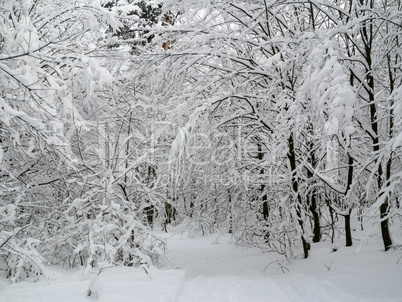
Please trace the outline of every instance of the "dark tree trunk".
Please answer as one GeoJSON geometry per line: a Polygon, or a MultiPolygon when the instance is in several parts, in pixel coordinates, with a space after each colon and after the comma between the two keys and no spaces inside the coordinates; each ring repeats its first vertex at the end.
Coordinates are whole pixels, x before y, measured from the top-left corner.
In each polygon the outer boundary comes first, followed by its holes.
{"type": "Polygon", "coordinates": [[[262,210],[263,214],[263,217],[265,221],[267,221],[269,217],[269,209],[267,199],[267,195],[264,195],[262,198],[263,202],[262,206],[263,206],[262,210]]]}
{"type": "MultiPolygon", "coordinates": [[[[380,148],[378,119],[377,112],[377,108],[375,100],[375,84],[372,65],[373,61],[371,56],[373,37],[374,37],[373,24],[368,21],[363,21],[361,30],[362,41],[364,42],[366,66],[366,80],[368,88],[366,91],[368,95],[368,100],[370,116],[371,128],[373,133],[372,138],[372,144],[374,153],[377,154],[380,148]]],[[[385,250],[388,250],[392,245],[392,240],[390,236],[388,216],[389,212],[388,198],[387,197],[380,207],[381,231],[385,250]]],[[[377,190],[380,191],[383,184],[384,171],[381,163],[379,162],[377,172],[377,190]]],[[[374,10],[374,2],[371,2],[370,8],[374,10]]],[[[378,159],[376,161],[377,164],[378,159]]]]}
{"type": "MultiPolygon", "coordinates": [[[[388,217],[389,209],[389,195],[380,207],[381,229],[384,246],[385,251],[390,250],[388,249],[392,246],[392,242],[390,234],[388,225],[389,225],[388,217]]],[[[394,127],[394,101],[392,100],[390,104],[389,121],[388,139],[391,139],[393,137],[394,127]]],[[[395,80],[393,76],[391,58],[388,54],[387,59],[389,76],[390,90],[391,94],[394,90],[395,86],[395,80]]],[[[386,168],[386,180],[387,180],[386,184],[388,187],[391,176],[392,160],[392,154],[387,161],[386,168]]],[[[398,197],[396,197],[396,205],[399,209],[399,204],[398,197]]]]}
{"type": "MultiPolygon", "coordinates": [[[[350,217],[352,209],[348,210],[348,214],[344,215],[345,223],[345,228],[346,246],[352,246],[353,243],[352,238],[351,232],[350,217]]],[[[349,191],[352,185],[353,179],[354,161],[352,156],[348,153],[348,179],[346,191],[346,198],[348,197],[349,191]]]]}
{"type": "Polygon", "coordinates": [[[347,248],[349,246],[352,246],[353,243],[352,238],[351,229],[350,220],[351,216],[350,215],[350,211],[349,214],[345,215],[344,214],[345,224],[345,228],[346,244],[347,248]]]}
{"type": "MultiPolygon", "coordinates": [[[[262,195],[261,199],[262,201],[262,209],[263,219],[265,223],[266,226],[268,221],[269,215],[269,208],[267,194],[264,194],[265,186],[263,183],[260,187],[260,191],[262,195]]],[[[261,162],[263,160],[264,156],[261,143],[257,143],[258,153],[258,158],[261,162]]],[[[264,232],[264,238],[265,242],[268,242],[269,238],[269,233],[266,229],[264,232]]],[[[260,169],[260,174],[265,174],[264,169],[260,169]]]]}
{"type": "Polygon", "coordinates": [[[153,224],[155,212],[155,207],[154,205],[150,205],[144,208],[144,212],[148,226],[153,227],[153,224]]]}
{"type": "Polygon", "coordinates": [[[388,198],[386,198],[386,200],[380,207],[381,226],[381,230],[384,246],[385,251],[389,250],[392,246],[392,242],[390,234],[388,225],[389,225],[388,217],[387,217],[389,213],[388,204],[388,198]]]}
{"type": "MultiPolygon", "coordinates": [[[[320,216],[318,211],[316,190],[314,189],[313,189],[309,197],[309,203],[308,201],[310,211],[311,211],[313,218],[313,225],[314,223],[313,232],[314,236],[312,241],[315,243],[320,241],[321,237],[320,220],[320,216]]],[[[307,170],[307,176],[309,179],[313,178],[313,173],[309,170],[307,170]]],[[[314,168],[315,163],[315,159],[313,154],[312,157],[312,164],[314,168]]]]}
{"type": "Polygon", "coordinates": [[[232,202],[231,193],[229,189],[228,191],[228,200],[229,206],[228,204],[229,210],[229,228],[228,233],[231,234],[233,233],[233,229],[232,212],[232,202]]]}
{"type": "Polygon", "coordinates": [[[313,242],[315,243],[320,241],[321,237],[320,222],[320,218],[317,207],[316,202],[316,198],[314,194],[312,197],[310,209],[312,213],[313,217],[314,226],[313,231],[314,236],[313,237],[313,242]]]}
{"type": "MultiPolygon", "coordinates": [[[[269,213],[268,200],[267,196],[264,192],[266,186],[263,183],[260,188],[261,194],[263,194],[262,197],[262,212],[264,220],[265,221],[267,221],[269,216],[269,213]]],[[[263,160],[264,156],[264,154],[262,150],[262,146],[261,143],[258,143],[257,148],[258,146],[258,158],[261,162],[263,160]]],[[[261,175],[265,173],[264,170],[265,169],[260,169],[260,173],[261,175]]]]}
{"type": "Polygon", "coordinates": [[[165,203],[165,218],[163,226],[163,229],[166,233],[167,231],[167,225],[172,223],[172,221],[175,221],[176,217],[176,210],[173,205],[169,203],[165,203]]]}
{"type": "Polygon", "coordinates": [[[303,245],[304,258],[308,258],[308,250],[310,249],[310,245],[308,241],[307,241],[305,237],[304,222],[302,218],[302,199],[298,191],[298,183],[296,173],[296,157],[293,134],[291,134],[288,139],[288,144],[289,150],[287,155],[290,165],[292,176],[292,189],[294,194],[296,198],[296,210],[297,220],[300,227],[302,233],[301,236],[302,245],[303,245]]]}
{"type": "MultiPolygon", "coordinates": [[[[262,199],[263,201],[262,208],[263,218],[266,226],[268,227],[269,210],[267,198],[267,195],[263,195],[262,199]]],[[[268,243],[270,234],[268,228],[264,233],[264,240],[267,244],[268,243]]]]}

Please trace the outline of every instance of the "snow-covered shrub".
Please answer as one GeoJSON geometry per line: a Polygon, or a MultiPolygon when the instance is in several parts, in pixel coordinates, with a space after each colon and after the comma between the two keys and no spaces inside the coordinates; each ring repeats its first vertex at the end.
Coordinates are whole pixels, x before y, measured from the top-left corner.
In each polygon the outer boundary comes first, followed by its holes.
{"type": "Polygon", "coordinates": [[[2,231],[0,234],[0,260],[6,272],[6,277],[9,278],[11,283],[28,278],[32,278],[36,281],[43,273],[43,265],[44,259],[39,254],[36,248],[40,241],[30,238],[18,238],[18,232],[6,232],[2,231]]]}
{"type": "Polygon", "coordinates": [[[178,226],[174,230],[175,233],[184,234],[188,234],[186,235],[193,236],[199,234],[206,235],[216,233],[217,229],[213,221],[212,217],[204,215],[200,215],[195,217],[188,217],[184,218],[178,226]]]}
{"type": "MultiPolygon", "coordinates": [[[[284,256],[289,260],[294,256],[294,250],[298,248],[299,236],[292,213],[288,209],[288,202],[286,198],[282,198],[281,202],[270,202],[270,213],[268,219],[264,220],[261,213],[260,215],[256,209],[257,214],[251,212],[247,213],[245,208],[241,209],[241,204],[236,205],[237,210],[233,214],[233,240],[235,244],[242,246],[253,246],[258,247],[265,252],[274,252],[284,256]]],[[[255,206],[258,208],[258,199],[255,206]]]]}
{"type": "Polygon", "coordinates": [[[67,266],[86,265],[88,268],[120,265],[137,267],[141,266],[148,267],[154,265],[158,265],[159,259],[165,252],[165,243],[150,233],[149,228],[142,223],[142,212],[132,200],[124,197],[119,186],[112,185],[114,175],[106,175],[99,181],[99,175],[93,176],[89,175],[84,179],[77,179],[77,182],[69,184],[71,192],[76,189],[77,197],[65,201],[63,211],[58,221],[64,226],[55,232],[52,242],[54,251],[63,252],[57,259],[53,259],[53,263],[58,262],[67,266]]]}

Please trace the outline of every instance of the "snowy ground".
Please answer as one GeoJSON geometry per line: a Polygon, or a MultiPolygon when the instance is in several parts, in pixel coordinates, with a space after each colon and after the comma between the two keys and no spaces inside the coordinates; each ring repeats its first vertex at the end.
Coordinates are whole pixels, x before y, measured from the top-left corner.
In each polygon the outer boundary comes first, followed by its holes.
{"type": "MultiPolygon", "coordinates": [[[[230,244],[228,238],[216,235],[204,237],[191,238],[175,235],[168,239],[169,251],[168,255],[174,262],[174,268],[161,270],[153,269],[150,276],[138,269],[120,267],[108,269],[100,274],[98,283],[99,291],[98,301],[113,302],[237,302],[300,301],[402,301],[402,259],[397,263],[402,255],[400,249],[385,253],[381,251],[381,241],[377,238],[366,241],[360,250],[358,241],[352,248],[340,247],[337,252],[331,252],[328,243],[314,244],[309,260],[297,259],[287,267],[290,271],[283,274],[274,263],[264,271],[267,265],[276,256],[262,253],[258,249],[244,248],[237,248],[230,244]]],[[[34,283],[26,282],[11,285],[0,275],[0,302],[33,302],[92,301],[86,295],[93,274],[84,273],[80,270],[72,271],[51,268],[48,272],[48,280],[34,283]]]]}

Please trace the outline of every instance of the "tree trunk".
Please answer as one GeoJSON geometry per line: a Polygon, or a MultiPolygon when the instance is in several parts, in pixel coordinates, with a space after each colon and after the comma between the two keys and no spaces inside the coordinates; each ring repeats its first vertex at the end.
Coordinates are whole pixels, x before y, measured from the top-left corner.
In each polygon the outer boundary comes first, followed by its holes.
{"type": "Polygon", "coordinates": [[[351,211],[349,211],[349,214],[345,215],[344,216],[345,223],[345,227],[346,245],[347,247],[352,246],[353,242],[352,240],[351,229],[350,220],[351,216],[350,215],[351,211]]]}
{"type": "MultiPolygon", "coordinates": [[[[269,217],[269,212],[268,199],[266,194],[264,194],[265,186],[263,183],[260,187],[260,191],[262,195],[263,194],[261,199],[262,201],[262,209],[263,219],[266,226],[267,226],[267,222],[269,217]]],[[[263,160],[264,156],[261,143],[257,143],[258,153],[258,158],[261,162],[263,160]]],[[[265,230],[264,233],[264,238],[265,242],[268,242],[269,238],[269,232],[265,230]]],[[[260,169],[260,174],[264,174],[264,169],[260,169]]]]}
{"type": "MultiPolygon", "coordinates": [[[[346,191],[346,197],[344,198],[349,198],[349,192],[351,188],[353,180],[354,162],[353,158],[348,152],[348,179],[346,191]]],[[[351,228],[350,221],[350,217],[352,209],[351,208],[348,210],[348,214],[344,215],[345,223],[345,228],[346,246],[352,246],[353,242],[352,241],[351,228]]]]}
{"type": "Polygon", "coordinates": [[[229,205],[228,203],[229,211],[229,224],[228,233],[231,234],[233,233],[233,227],[232,210],[232,202],[231,193],[229,189],[228,191],[228,201],[229,205]]]}
{"type": "Polygon", "coordinates": [[[288,139],[288,144],[289,150],[287,155],[290,165],[292,176],[292,188],[293,192],[296,197],[296,210],[297,220],[300,227],[302,233],[301,236],[302,245],[303,245],[304,258],[308,258],[308,251],[310,248],[310,243],[306,240],[305,235],[304,222],[302,218],[302,199],[298,191],[298,183],[296,173],[296,156],[294,144],[293,134],[291,134],[288,139]]]}
{"type": "MultiPolygon", "coordinates": [[[[267,198],[267,195],[263,195],[262,200],[263,200],[262,209],[263,217],[266,227],[268,227],[269,210],[267,198]]],[[[265,230],[264,235],[264,240],[267,244],[269,240],[269,230],[265,230]]]]}
{"type": "MultiPolygon", "coordinates": [[[[389,230],[388,225],[389,202],[389,195],[384,202],[380,207],[381,230],[384,246],[385,251],[390,250],[388,249],[392,246],[392,242],[389,230]]],[[[390,103],[388,138],[388,139],[392,139],[394,130],[394,102],[393,99],[390,103]]],[[[393,76],[391,58],[388,54],[387,59],[389,75],[390,90],[391,94],[394,90],[395,80],[393,76]]],[[[386,184],[388,187],[391,177],[392,159],[392,155],[391,153],[386,165],[386,184]]],[[[399,204],[398,197],[396,197],[396,205],[399,209],[399,204]]]]}
{"type": "Polygon", "coordinates": [[[262,209],[264,221],[267,221],[269,217],[269,209],[267,199],[267,195],[265,195],[261,198],[263,199],[262,209]]]}
{"type": "Polygon", "coordinates": [[[330,202],[331,201],[327,200],[327,206],[328,204],[331,220],[331,244],[335,243],[334,242],[335,234],[335,225],[334,212],[330,204],[330,202]]]}
{"type": "Polygon", "coordinates": [[[314,233],[313,240],[314,243],[319,242],[321,238],[320,221],[320,217],[318,211],[316,201],[316,197],[314,194],[311,198],[311,204],[310,208],[311,212],[312,212],[314,225],[313,232],[314,233]]]}
{"type": "MultiPolygon", "coordinates": [[[[363,21],[361,30],[362,39],[364,43],[366,66],[366,76],[365,78],[367,83],[368,89],[366,89],[368,96],[368,100],[370,116],[371,128],[373,132],[372,139],[372,145],[374,153],[377,154],[380,148],[379,131],[377,108],[375,100],[375,83],[372,66],[373,62],[371,55],[372,55],[372,44],[374,35],[373,30],[373,24],[367,21],[363,21]]],[[[388,199],[387,197],[380,207],[381,231],[385,250],[388,250],[392,245],[392,238],[391,240],[388,224],[389,222],[387,217],[389,213],[388,199]]],[[[377,190],[380,191],[382,187],[383,183],[384,172],[381,164],[379,162],[377,172],[377,190]]],[[[372,2],[369,8],[374,9],[374,2],[372,2]]],[[[379,159],[375,159],[377,164],[379,159]]]]}
{"type": "Polygon", "coordinates": [[[176,210],[173,205],[169,203],[165,203],[165,218],[163,228],[164,231],[167,232],[167,225],[172,223],[172,221],[175,221],[176,217],[176,210]]]}
{"type": "MultiPolygon", "coordinates": [[[[310,196],[309,197],[309,203],[308,201],[310,211],[311,211],[313,218],[313,225],[314,223],[313,231],[314,235],[313,237],[313,241],[314,243],[319,242],[321,238],[320,219],[320,218],[317,206],[317,198],[316,191],[317,190],[313,189],[310,196]]],[[[307,172],[307,177],[311,179],[313,177],[313,173],[309,170],[307,172]]],[[[313,165],[314,163],[314,157],[313,159],[313,165]]]]}
{"type": "Polygon", "coordinates": [[[149,227],[153,228],[153,224],[155,215],[155,207],[154,205],[150,205],[146,207],[145,206],[144,211],[143,209],[146,219],[146,221],[149,227]]]}
{"type": "Polygon", "coordinates": [[[381,230],[384,246],[385,251],[389,250],[392,245],[392,242],[389,230],[388,224],[388,217],[387,217],[389,213],[388,204],[388,198],[386,198],[386,200],[380,207],[381,226],[381,230]]]}
{"type": "MultiPolygon", "coordinates": [[[[320,221],[320,217],[317,206],[317,193],[315,188],[313,188],[307,197],[308,198],[307,203],[313,217],[313,232],[314,236],[312,241],[315,243],[320,241],[321,237],[320,221]]],[[[308,144],[309,150],[309,162],[313,168],[316,168],[316,158],[314,152],[314,146],[311,142],[308,144]]],[[[307,178],[312,185],[315,185],[313,180],[314,174],[310,169],[307,169],[307,178]]],[[[313,126],[310,126],[312,134],[313,132],[313,126]]]]}

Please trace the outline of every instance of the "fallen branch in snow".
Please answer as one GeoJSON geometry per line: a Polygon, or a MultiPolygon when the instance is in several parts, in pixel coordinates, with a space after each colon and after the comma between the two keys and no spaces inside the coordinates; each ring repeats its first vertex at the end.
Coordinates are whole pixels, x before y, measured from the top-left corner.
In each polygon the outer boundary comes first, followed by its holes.
{"type": "Polygon", "coordinates": [[[285,267],[281,261],[276,259],[277,260],[273,260],[267,264],[268,265],[264,268],[263,273],[265,277],[266,275],[266,271],[272,263],[276,263],[278,268],[277,273],[280,269],[282,272],[283,273],[285,273],[285,271],[290,272],[290,271],[286,266],[285,267]]]}
{"type": "Polygon", "coordinates": [[[332,262],[329,262],[328,266],[326,263],[323,263],[323,264],[329,272],[331,270],[332,262]]]}

